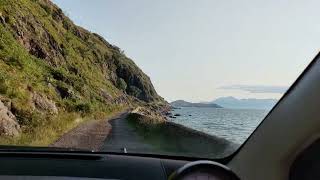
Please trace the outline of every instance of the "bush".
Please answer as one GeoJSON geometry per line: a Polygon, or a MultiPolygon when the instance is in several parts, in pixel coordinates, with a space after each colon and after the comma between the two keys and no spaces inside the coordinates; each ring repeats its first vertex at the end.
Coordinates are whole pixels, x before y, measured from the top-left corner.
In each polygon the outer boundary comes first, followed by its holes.
{"type": "Polygon", "coordinates": [[[59,81],[61,81],[69,85],[74,87],[77,91],[81,91],[85,84],[84,79],[81,78],[75,74],[74,73],[78,72],[78,69],[76,68],[70,68],[70,70],[73,74],[70,73],[65,70],[66,69],[60,68],[52,68],[51,70],[51,74],[53,78],[59,81]]]}
{"type": "Polygon", "coordinates": [[[123,80],[125,79],[119,78],[118,77],[117,83],[117,87],[122,90],[125,91],[127,89],[127,85],[125,81],[123,80]]]}
{"type": "Polygon", "coordinates": [[[76,104],[75,108],[77,112],[78,111],[84,113],[90,113],[92,110],[91,105],[88,103],[78,103],[80,104],[76,104]]]}
{"type": "Polygon", "coordinates": [[[61,81],[64,81],[66,76],[66,71],[62,68],[52,68],[50,71],[50,72],[54,79],[61,81]]]}
{"type": "Polygon", "coordinates": [[[93,102],[88,101],[73,99],[65,99],[61,102],[61,106],[63,106],[67,112],[78,112],[87,114],[92,113],[95,108],[94,107],[92,103],[93,102]]]}
{"type": "Polygon", "coordinates": [[[58,81],[56,87],[57,90],[61,98],[65,99],[66,98],[71,98],[72,96],[71,92],[68,86],[64,83],[60,81],[58,81]]]}
{"type": "Polygon", "coordinates": [[[142,92],[140,89],[135,86],[129,86],[128,91],[127,89],[127,93],[135,97],[139,98],[142,92]]]}

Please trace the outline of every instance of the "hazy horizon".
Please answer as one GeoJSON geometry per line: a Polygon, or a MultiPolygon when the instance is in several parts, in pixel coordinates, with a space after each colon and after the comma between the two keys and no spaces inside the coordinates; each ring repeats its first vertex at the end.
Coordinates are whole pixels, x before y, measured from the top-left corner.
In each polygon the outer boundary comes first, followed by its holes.
{"type": "Polygon", "coordinates": [[[201,0],[196,3],[190,0],[180,1],[164,1],[152,2],[145,0],[130,1],[100,0],[92,1],[80,0],[76,1],[53,0],[75,23],[106,38],[109,42],[118,46],[150,77],[158,93],[168,101],[181,99],[193,102],[210,101],[219,97],[232,96],[238,98],[256,98],[263,99],[274,98],[279,99],[285,91],[294,81],[318,52],[320,41],[320,24],[315,23],[320,13],[317,9],[320,2],[314,1],[302,2],[256,1],[221,1],[201,0]]]}
{"type": "Polygon", "coordinates": [[[179,101],[181,100],[193,103],[211,103],[216,100],[223,98],[228,98],[232,97],[239,100],[250,100],[254,99],[259,100],[277,100],[278,102],[279,98],[239,98],[232,96],[220,96],[222,97],[218,97],[210,100],[204,101],[190,101],[182,99],[178,99],[170,101],[168,102],[171,103],[175,101],[179,101]]]}

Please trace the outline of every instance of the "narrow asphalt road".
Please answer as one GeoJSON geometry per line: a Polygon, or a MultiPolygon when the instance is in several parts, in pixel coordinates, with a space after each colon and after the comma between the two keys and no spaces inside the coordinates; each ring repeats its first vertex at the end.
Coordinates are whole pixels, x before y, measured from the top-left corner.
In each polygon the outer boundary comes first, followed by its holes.
{"type": "Polygon", "coordinates": [[[111,117],[104,120],[96,121],[91,121],[81,124],[75,128],[61,136],[57,141],[50,145],[48,146],[53,147],[70,148],[86,150],[92,150],[97,151],[101,149],[106,138],[109,134],[111,130],[111,126],[108,122],[114,119],[117,119],[128,113],[126,112],[119,112],[111,117]]]}
{"type": "Polygon", "coordinates": [[[153,152],[153,148],[151,145],[144,143],[142,137],[138,135],[138,134],[134,129],[134,128],[129,125],[126,119],[128,115],[128,113],[124,113],[126,114],[123,114],[119,117],[115,119],[109,121],[112,127],[111,131],[108,136],[103,143],[101,151],[110,152],[124,152],[125,150],[129,153],[138,153],[153,152]]]}

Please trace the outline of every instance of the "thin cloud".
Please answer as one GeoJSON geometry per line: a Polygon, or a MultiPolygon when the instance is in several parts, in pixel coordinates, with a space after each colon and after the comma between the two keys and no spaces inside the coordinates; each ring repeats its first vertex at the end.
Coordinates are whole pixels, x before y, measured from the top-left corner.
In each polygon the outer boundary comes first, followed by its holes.
{"type": "Polygon", "coordinates": [[[285,93],[288,88],[287,86],[275,86],[257,85],[230,85],[228,86],[223,86],[218,88],[218,89],[233,90],[241,90],[246,91],[252,93],[285,93]]]}

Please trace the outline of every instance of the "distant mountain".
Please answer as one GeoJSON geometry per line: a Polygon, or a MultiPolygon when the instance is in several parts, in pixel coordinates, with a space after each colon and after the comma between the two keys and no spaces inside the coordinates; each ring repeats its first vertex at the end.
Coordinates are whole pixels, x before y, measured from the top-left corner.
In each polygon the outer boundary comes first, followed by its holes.
{"type": "Polygon", "coordinates": [[[276,99],[257,99],[253,98],[245,99],[238,99],[231,96],[227,97],[222,97],[210,102],[209,104],[214,103],[212,104],[217,104],[226,108],[243,109],[270,109],[276,104],[278,100],[276,99]]]}
{"type": "Polygon", "coordinates": [[[207,104],[203,103],[193,103],[182,100],[176,100],[178,101],[174,101],[170,103],[172,106],[177,107],[205,107],[218,108],[222,108],[222,107],[214,103],[207,104]]]}

